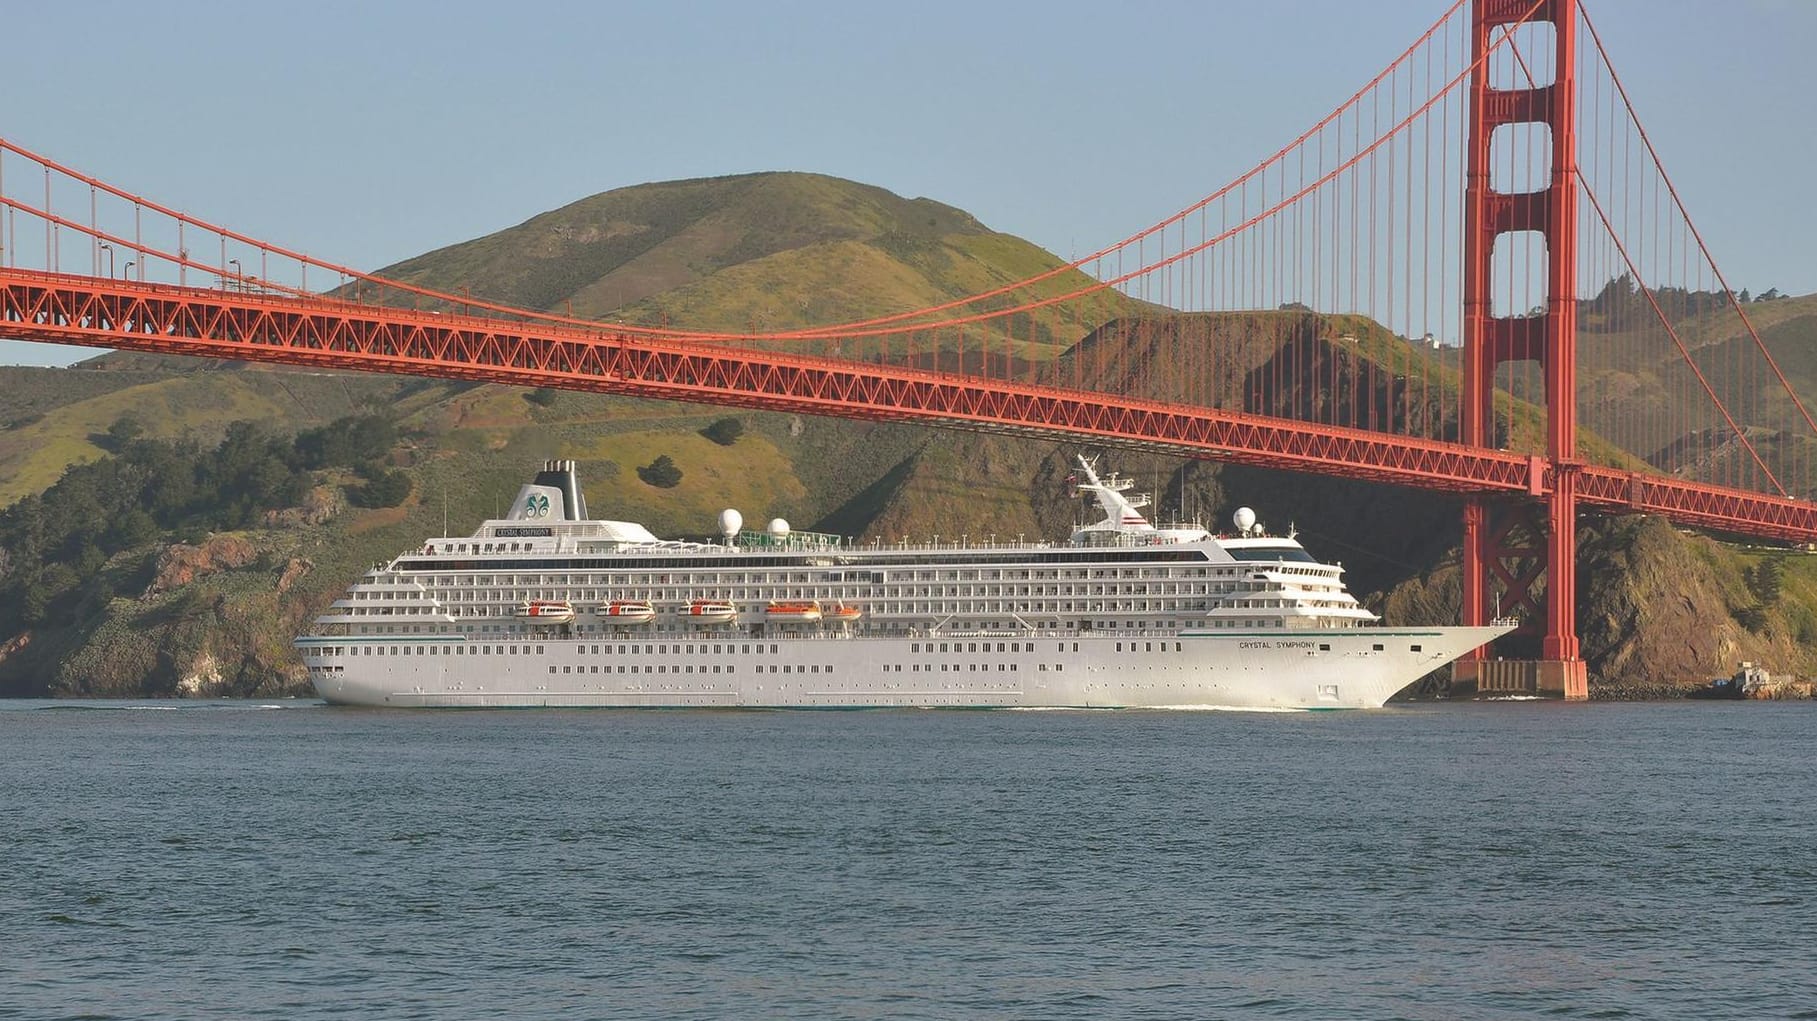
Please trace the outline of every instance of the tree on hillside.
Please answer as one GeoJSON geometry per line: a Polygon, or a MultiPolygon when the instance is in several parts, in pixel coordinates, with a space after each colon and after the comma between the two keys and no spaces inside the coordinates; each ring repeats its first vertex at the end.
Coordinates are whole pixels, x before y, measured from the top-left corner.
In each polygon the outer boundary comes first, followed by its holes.
{"type": "Polygon", "coordinates": [[[637,473],[640,479],[647,484],[659,488],[672,488],[679,484],[683,476],[682,472],[668,455],[661,455],[650,464],[639,467],[637,473]]]}
{"type": "Polygon", "coordinates": [[[541,407],[553,406],[560,392],[550,388],[538,388],[528,392],[524,395],[526,400],[541,407]]]}
{"type": "Polygon", "coordinates": [[[144,427],[136,417],[130,414],[120,415],[109,427],[106,436],[107,441],[105,445],[108,450],[116,453],[122,451],[131,443],[143,435],[144,427]]]}
{"type": "Polygon", "coordinates": [[[701,430],[701,435],[715,443],[722,446],[732,446],[745,432],[742,421],[736,417],[726,417],[717,420],[701,430]]]}
{"type": "Polygon", "coordinates": [[[1744,580],[1750,592],[1759,604],[1769,607],[1777,605],[1781,599],[1785,558],[1781,556],[1771,556],[1750,567],[1744,568],[1743,573],[1744,580]]]}
{"type": "Polygon", "coordinates": [[[352,465],[383,458],[388,455],[399,438],[395,423],[388,417],[378,413],[341,418],[325,426],[298,433],[294,442],[297,458],[303,468],[319,469],[334,465],[352,465]]]}
{"type": "Polygon", "coordinates": [[[368,508],[381,508],[398,506],[407,498],[412,490],[412,483],[408,474],[398,469],[380,469],[371,473],[369,480],[362,485],[348,489],[348,501],[356,506],[368,508]]]}

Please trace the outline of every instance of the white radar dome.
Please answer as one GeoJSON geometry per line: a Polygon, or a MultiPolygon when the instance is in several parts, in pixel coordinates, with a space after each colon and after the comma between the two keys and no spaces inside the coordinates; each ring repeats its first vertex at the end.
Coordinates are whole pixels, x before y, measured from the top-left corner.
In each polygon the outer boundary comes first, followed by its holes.
{"type": "Polygon", "coordinates": [[[727,538],[732,538],[738,533],[742,526],[743,520],[741,513],[735,509],[728,508],[719,513],[718,522],[721,534],[727,538]]]}
{"type": "Polygon", "coordinates": [[[782,538],[787,536],[790,531],[790,526],[787,521],[781,518],[777,518],[770,521],[767,529],[769,534],[776,538],[782,538]]]}
{"type": "Polygon", "coordinates": [[[1239,533],[1247,533],[1256,524],[1256,513],[1249,507],[1239,507],[1233,515],[1233,522],[1239,533]]]}

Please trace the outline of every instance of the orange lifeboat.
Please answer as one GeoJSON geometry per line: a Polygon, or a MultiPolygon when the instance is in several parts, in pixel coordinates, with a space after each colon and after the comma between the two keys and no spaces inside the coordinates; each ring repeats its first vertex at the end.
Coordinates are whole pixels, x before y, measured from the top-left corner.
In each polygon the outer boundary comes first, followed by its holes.
{"type": "Polygon", "coordinates": [[[565,601],[531,600],[520,604],[516,614],[519,618],[548,623],[565,623],[573,620],[575,614],[571,605],[565,601]]]}
{"type": "Polygon", "coordinates": [[[639,625],[649,623],[655,616],[654,608],[647,602],[630,600],[612,601],[599,609],[599,614],[612,623],[622,625],[639,625]]]}
{"type": "Polygon", "coordinates": [[[682,614],[689,622],[701,625],[709,625],[729,623],[737,617],[736,607],[730,602],[719,600],[696,600],[691,602],[683,609],[682,614]]]}
{"type": "Polygon", "coordinates": [[[823,611],[823,617],[826,621],[834,623],[854,623],[864,615],[860,607],[837,604],[823,611]]]}
{"type": "Polygon", "coordinates": [[[765,609],[766,620],[776,623],[813,623],[822,620],[822,610],[818,602],[770,602],[765,609]]]}

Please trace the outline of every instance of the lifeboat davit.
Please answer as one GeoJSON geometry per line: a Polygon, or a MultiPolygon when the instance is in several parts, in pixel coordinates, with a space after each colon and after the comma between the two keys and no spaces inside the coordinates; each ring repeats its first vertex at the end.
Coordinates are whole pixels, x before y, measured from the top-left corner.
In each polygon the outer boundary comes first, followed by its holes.
{"type": "Polygon", "coordinates": [[[771,622],[782,623],[811,623],[820,621],[823,615],[819,602],[770,602],[765,609],[766,619],[771,622]]]}
{"type": "Polygon", "coordinates": [[[862,609],[858,607],[839,604],[823,610],[823,617],[826,621],[834,623],[850,623],[859,620],[863,615],[862,609]]]}
{"type": "Polygon", "coordinates": [[[516,614],[519,618],[546,623],[566,623],[573,620],[575,613],[571,605],[565,601],[531,600],[520,604],[516,614]]]}
{"type": "Polygon", "coordinates": [[[610,602],[600,608],[599,615],[612,623],[622,625],[639,625],[649,623],[655,616],[654,608],[649,602],[627,600],[610,602]]]}
{"type": "Polygon", "coordinates": [[[694,600],[683,609],[683,616],[692,623],[705,625],[729,623],[737,617],[736,607],[730,602],[718,600],[694,600]]]}

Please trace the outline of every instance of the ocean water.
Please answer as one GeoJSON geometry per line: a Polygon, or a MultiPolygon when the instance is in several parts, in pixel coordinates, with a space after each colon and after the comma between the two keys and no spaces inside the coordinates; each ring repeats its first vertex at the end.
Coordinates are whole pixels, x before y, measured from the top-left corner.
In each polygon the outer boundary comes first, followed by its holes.
{"type": "Polygon", "coordinates": [[[1343,713],[1111,712],[359,711],[303,703],[19,703],[0,704],[0,1018],[1214,1018],[1817,1018],[1817,707],[1810,704],[1438,705],[1343,713]]]}

